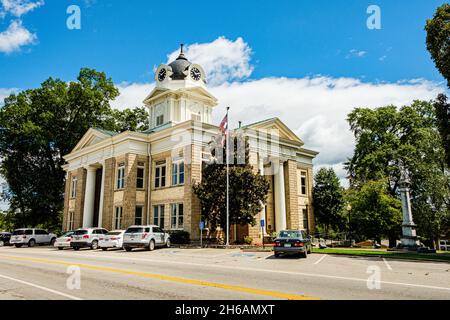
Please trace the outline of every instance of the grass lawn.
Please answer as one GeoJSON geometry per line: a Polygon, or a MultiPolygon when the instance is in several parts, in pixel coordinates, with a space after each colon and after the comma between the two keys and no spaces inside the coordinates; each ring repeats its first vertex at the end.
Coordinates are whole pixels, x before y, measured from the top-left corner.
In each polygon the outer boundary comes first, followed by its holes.
{"type": "Polygon", "coordinates": [[[435,254],[419,254],[414,252],[410,252],[388,251],[385,249],[371,249],[349,248],[329,248],[323,249],[313,248],[313,253],[331,254],[344,255],[367,256],[375,256],[388,258],[405,259],[423,260],[432,261],[441,261],[450,262],[450,253],[446,252],[439,252],[435,254]]]}

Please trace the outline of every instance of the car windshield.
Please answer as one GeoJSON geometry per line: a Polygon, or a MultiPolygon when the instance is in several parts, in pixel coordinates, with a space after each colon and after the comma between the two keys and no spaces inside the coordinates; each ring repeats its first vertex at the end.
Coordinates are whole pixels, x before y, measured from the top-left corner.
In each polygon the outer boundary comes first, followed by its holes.
{"type": "Polygon", "coordinates": [[[108,232],[107,235],[119,235],[122,233],[119,231],[116,231],[112,232],[108,232]]]}
{"type": "Polygon", "coordinates": [[[72,234],[77,235],[84,235],[88,233],[88,231],[86,230],[77,230],[72,234]]]}
{"type": "Polygon", "coordinates": [[[68,232],[67,232],[62,235],[62,237],[69,237],[73,235],[75,233],[72,231],[68,232]]]}
{"type": "Polygon", "coordinates": [[[301,239],[302,237],[301,232],[299,231],[281,231],[279,235],[280,238],[290,238],[301,239]]]}
{"type": "Polygon", "coordinates": [[[140,227],[130,227],[132,228],[128,228],[126,232],[127,233],[142,233],[144,229],[140,227]]]}

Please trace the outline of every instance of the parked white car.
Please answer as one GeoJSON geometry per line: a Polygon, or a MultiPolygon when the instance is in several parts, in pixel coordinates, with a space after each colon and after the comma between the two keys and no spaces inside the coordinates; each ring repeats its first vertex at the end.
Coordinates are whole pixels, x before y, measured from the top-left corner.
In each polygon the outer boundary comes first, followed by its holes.
{"type": "Polygon", "coordinates": [[[163,230],[159,227],[155,225],[147,225],[141,226],[135,225],[129,227],[124,234],[123,247],[126,251],[130,251],[134,248],[145,248],[148,250],[153,251],[156,246],[162,247],[163,246],[170,247],[170,235],[163,230]]]}
{"type": "Polygon", "coordinates": [[[74,233],[74,231],[68,231],[64,233],[64,234],[57,238],[54,244],[54,247],[59,248],[57,249],[62,250],[65,248],[70,248],[70,244],[72,240],[72,236],[74,233]]]}
{"type": "Polygon", "coordinates": [[[97,250],[99,248],[98,244],[99,244],[100,237],[104,237],[108,232],[108,230],[101,228],[81,228],[76,230],[72,236],[72,240],[69,245],[75,250],[80,250],[78,249],[87,247],[93,250],[97,250]]]}
{"type": "Polygon", "coordinates": [[[109,231],[105,236],[101,236],[99,240],[99,247],[104,251],[108,250],[108,248],[122,248],[123,246],[123,238],[125,231],[126,230],[112,230],[114,231],[109,231]]]}
{"type": "Polygon", "coordinates": [[[450,251],[450,241],[444,240],[440,240],[439,245],[439,250],[446,251],[450,251]]]}
{"type": "Polygon", "coordinates": [[[37,244],[39,245],[48,244],[53,245],[56,240],[56,235],[52,233],[48,233],[46,230],[33,228],[23,228],[19,229],[16,229],[13,233],[11,237],[10,243],[15,246],[19,248],[26,244],[29,247],[33,247],[37,244]]]}

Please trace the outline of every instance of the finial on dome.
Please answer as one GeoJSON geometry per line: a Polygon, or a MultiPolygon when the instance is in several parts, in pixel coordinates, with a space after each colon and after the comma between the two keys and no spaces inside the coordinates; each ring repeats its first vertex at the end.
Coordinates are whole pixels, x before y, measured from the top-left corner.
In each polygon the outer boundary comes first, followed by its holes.
{"type": "Polygon", "coordinates": [[[180,44],[180,53],[184,53],[183,48],[184,50],[184,44],[180,44]]]}
{"type": "Polygon", "coordinates": [[[184,44],[180,44],[180,53],[177,59],[177,60],[184,59],[182,60],[187,60],[187,59],[184,54],[184,44]]]}

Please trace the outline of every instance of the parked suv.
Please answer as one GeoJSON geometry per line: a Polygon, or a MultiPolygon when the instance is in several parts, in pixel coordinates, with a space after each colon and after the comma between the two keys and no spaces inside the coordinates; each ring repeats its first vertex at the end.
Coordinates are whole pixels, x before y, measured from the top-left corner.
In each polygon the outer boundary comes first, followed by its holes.
{"type": "Polygon", "coordinates": [[[149,225],[141,226],[135,225],[128,228],[124,234],[123,247],[126,251],[130,251],[134,248],[145,248],[148,250],[153,251],[156,246],[163,246],[170,247],[170,238],[169,234],[165,232],[159,227],[155,225],[149,225]]]}
{"type": "Polygon", "coordinates": [[[28,245],[28,247],[33,247],[37,244],[39,245],[44,244],[48,244],[53,245],[56,239],[56,235],[52,233],[48,233],[46,230],[33,228],[24,228],[20,229],[16,229],[13,233],[11,237],[10,243],[14,245],[19,248],[24,245],[28,245]]]}
{"type": "Polygon", "coordinates": [[[103,228],[80,228],[75,231],[72,236],[72,240],[69,245],[75,250],[80,250],[78,249],[88,247],[96,251],[99,247],[99,241],[100,237],[104,237],[109,231],[103,228]]]}
{"type": "Polygon", "coordinates": [[[444,240],[440,240],[439,245],[439,250],[446,251],[450,251],[450,241],[444,240]]]}
{"type": "Polygon", "coordinates": [[[7,232],[0,232],[0,247],[11,244],[10,243],[11,233],[7,232]]]}

